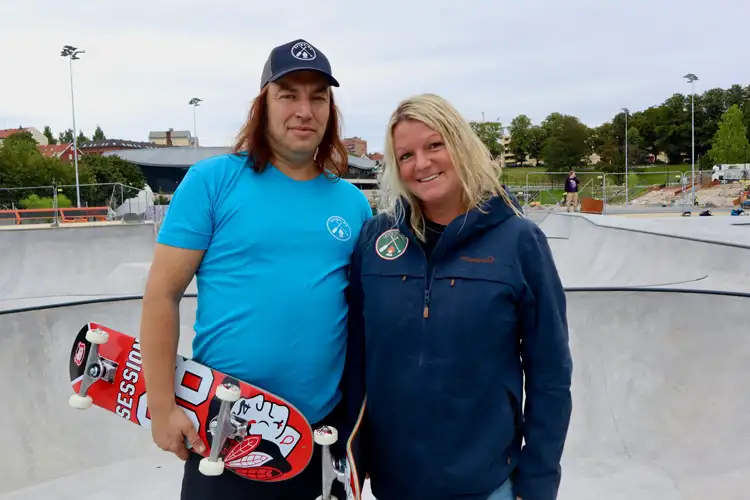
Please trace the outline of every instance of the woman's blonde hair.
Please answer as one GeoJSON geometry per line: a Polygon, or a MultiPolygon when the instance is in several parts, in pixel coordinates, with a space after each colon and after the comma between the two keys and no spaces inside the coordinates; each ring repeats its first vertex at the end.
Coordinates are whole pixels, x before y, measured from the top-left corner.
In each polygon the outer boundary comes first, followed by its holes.
{"type": "Polygon", "coordinates": [[[393,130],[398,123],[407,120],[420,121],[440,134],[450,155],[458,178],[463,189],[462,202],[467,212],[475,208],[481,210],[481,205],[494,196],[501,196],[519,217],[523,215],[512,201],[501,183],[502,168],[498,162],[493,159],[491,153],[456,109],[442,97],[432,94],[420,94],[402,101],[390,117],[386,133],[384,159],[385,164],[379,178],[378,210],[384,212],[399,222],[404,214],[402,203],[405,198],[411,208],[410,225],[416,236],[421,240],[425,240],[424,217],[418,200],[407,188],[400,177],[398,164],[394,149],[393,130]]]}

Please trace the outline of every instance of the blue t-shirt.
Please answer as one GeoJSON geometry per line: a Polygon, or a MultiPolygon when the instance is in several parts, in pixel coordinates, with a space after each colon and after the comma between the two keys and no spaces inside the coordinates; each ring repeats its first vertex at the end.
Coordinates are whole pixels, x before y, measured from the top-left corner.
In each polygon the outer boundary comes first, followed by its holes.
{"type": "Polygon", "coordinates": [[[364,193],[347,181],[331,179],[322,175],[310,181],[295,181],[271,165],[262,173],[253,172],[245,156],[229,154],[201,161],[190,168],[175,192],[156,241],[165,245],[206,251],[196,275],[198,293],[193,358],[203,364],[274,393],[298,408],[312,424],[329,414],[340,398],[338,387],[344,366],[348,310],[344,293],[347,286],[350,258],[361,228],[372,212],[364,193]]]}

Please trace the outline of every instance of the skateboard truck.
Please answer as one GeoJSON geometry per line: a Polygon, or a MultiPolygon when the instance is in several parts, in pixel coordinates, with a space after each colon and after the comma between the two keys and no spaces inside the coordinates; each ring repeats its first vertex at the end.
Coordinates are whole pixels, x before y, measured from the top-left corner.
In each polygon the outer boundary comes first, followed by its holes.
{"type": "Polygon", "coordinates": [[[346,476],[340,461],[334,460],[329,447],[338,441],[338,432],[333,426],[322,426],[314,430],[314,442],[322,447],[322,458],[323,490],[322,495],[318,496],[316,500],[338,500],[331,493],[333,483],[336,479],[346,486],[347,483],[346,476]]]}
{"type": "Polygon", "coordinates": [[[78,393],[70,396],[69,401],[70,406],[77,409],[89,409],[92,405],[92,398],[87,394],[89,389],[93,383],[99,380],[103,380],[109,383],[113,382],[117,365],[111,361],[103,358],[99,354],[99,345],[107,343],[109,339],[109,335],[106,331],[99,329],[89,329],[86,333],[86,339],[91,345],[86,361],[86,365],[78,393]]]}
{"type": "Polygon", "coordinates": [[[223,384],[216,387],[216,395],[221,401],[221,405],[217,418],[209,427],[209,432],[211,432],[214,438],[209,456],[202,459],[199,464],[199,471],[206,476],[217,476],[222,474],[224,469],[224,463],[222,459],[219,455],[227,439],[234,437],[238,432],[238,427],[232,420],[230,412],[230,405],[240,399],[241,393],[238,386],[230,384],[223,384]]]}

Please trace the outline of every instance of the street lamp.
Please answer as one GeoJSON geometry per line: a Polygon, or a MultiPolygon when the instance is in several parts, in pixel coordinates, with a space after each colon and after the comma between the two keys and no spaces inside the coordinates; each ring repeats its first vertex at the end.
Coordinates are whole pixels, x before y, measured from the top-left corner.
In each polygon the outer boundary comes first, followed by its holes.
{"type": "Polygon", "coordinates": [[[73,142],[74,148],[73,152],[76,184],[77,208],[81,208],[78,162],[77,135],[77,131],[75,117],[74,90],[73,87],[73,70],[72,61],[79,59],[78,55],[86,52],[69,45],[65,45],[61,52],[61,56],[69,58],[71,98],[73,125],[73,142]]]}
{"type": "Polygon", "coordinates": [[[695,74],[689,73],[683,76],[691,85],[691,132],[692,136],[691,143],[692,147],[691,158],[692,167],[691,190],[691,206],[695,205],[695,136],[694,113],[694,103],[695,87],[694,82],[698,80],[698,78],[695,74]]]}
{"type": "Polygon", "coordinates": [[[194,128],[193,132],[194,136],[194,147],[197,148],[198,146],[197,142],[198,138],[197,138],[196,115],[196,110],[197,106],[199,106],[202,99],[194,97],[189,100],[189,105],[193,106],[194,120],[194,128]]]}
{"type": "Polygon", "coordinates": [[[628,122],[629,108],[621,108],[625,114],[625,187],[626,205],[630,204],[629,203],[628,184],[628,122]]]}

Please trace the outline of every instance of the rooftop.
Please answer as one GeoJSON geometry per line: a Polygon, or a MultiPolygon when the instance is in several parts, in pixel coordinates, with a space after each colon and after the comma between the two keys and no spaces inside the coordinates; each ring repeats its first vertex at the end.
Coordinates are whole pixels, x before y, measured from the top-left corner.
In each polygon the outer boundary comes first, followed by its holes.
{"type": "Polygon", "coordinates": [[[132,141],[119,139],[104,139],[106,140],[90,141],[78,144],[79,149],[117,148],[128,149],[149,149],[164,148],[165,146],[147,142],[132,141]]]}
{"type": "MultiPolygon", "coordinates": [[[[124,149],[105,152],[103,156],[117,156],[129,162],[144,166],[154,166],[182,168],[187,168],[202,160],[232,152],[230,147],[191,147],[187,146],[177,147],[159,147],[154,144],[154,149],[124,149]]],[[[377,165],[374,161],[349,155],[348,160],[349,166],[364,170],[372,170],[377,165]]]]}

